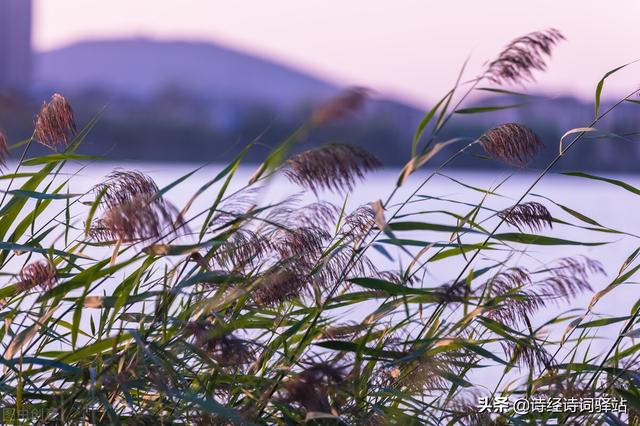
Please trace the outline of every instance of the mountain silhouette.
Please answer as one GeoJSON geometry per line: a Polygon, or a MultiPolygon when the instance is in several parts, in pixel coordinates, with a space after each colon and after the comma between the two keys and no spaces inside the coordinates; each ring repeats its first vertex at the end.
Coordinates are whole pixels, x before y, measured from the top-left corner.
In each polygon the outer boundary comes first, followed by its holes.
{"type": "Polygon", "coordinates": [[[57,49],[35,54],[34,84],[37,89],[44,90],[53,89],[69,93],[98,88],[111,93],[142,97],[150,97],[167,88],[176,88],[205,99],[261,102],[276,106],[284,106],[326,98],[340,90],[337,86],[289,66],[208,42],[158,41],[147,39],[122,39],[118,40],[85,41],[57,49]]]}

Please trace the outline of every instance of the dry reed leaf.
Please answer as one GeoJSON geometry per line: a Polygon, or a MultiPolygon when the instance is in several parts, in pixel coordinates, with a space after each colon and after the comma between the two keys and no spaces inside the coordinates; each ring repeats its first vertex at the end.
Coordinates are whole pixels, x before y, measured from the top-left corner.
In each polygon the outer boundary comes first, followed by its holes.
{"type": "Polygon", "coordinates": [[[442,149],[451,144],[461,140],[458,138],[448,140],[446,141],[437,143],[431,147],[424,153],[411,159],[404,167],[398,180],[397,185],[398,187],[403,185],[411,174],[423,166],[432,158],[439,153],[442,149]]]}
{"type": "Polygon", "coordinates": [[[84,302],[84,307],[87,308],[93,309],[102,307],[104,302],[104,296],[86,296],[84,302]]]}

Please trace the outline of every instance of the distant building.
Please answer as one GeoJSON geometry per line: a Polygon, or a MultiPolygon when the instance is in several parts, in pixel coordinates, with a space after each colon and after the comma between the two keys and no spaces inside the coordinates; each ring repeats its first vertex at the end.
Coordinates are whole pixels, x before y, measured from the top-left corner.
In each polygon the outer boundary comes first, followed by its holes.
{"type": "Polygon", "coordinates": [[[31,74],[32,51],[31,46],[31,0],[0,0],[0,91],[25,91],[29,89],[31,74]]]}

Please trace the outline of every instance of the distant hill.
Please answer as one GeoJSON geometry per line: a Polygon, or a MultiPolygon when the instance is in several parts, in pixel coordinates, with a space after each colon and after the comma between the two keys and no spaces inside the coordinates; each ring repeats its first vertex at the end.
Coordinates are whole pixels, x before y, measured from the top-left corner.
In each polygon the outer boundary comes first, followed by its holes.
{"type": "Polygon", "coordinates": [[[205,99],[262,102],[277,106],[281,106],[317,100],[331,96],[339,89],[334,85],[288,66],[212,43],[175,41],[155,41],[147,39],[124,39],[120,40],[88,41],[49,51],[36,54],[34,68],[34,84],[37,89],[45,90],[53,89],[71,93],[98,88],[111,93],[118,93],[133,96],[150,97],[167,88],[182,90],[205,99]]]}

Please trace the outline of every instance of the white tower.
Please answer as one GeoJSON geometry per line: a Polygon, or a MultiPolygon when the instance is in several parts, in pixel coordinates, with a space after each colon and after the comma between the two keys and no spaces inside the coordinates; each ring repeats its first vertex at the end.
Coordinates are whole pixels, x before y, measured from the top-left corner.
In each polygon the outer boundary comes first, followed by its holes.
{"type": "Polygon", "coordinates": [[[29,89],[31,74],[32,51],[31,46],[31,0],[0,0],[0,91],[25,91],[29,89]]]}

